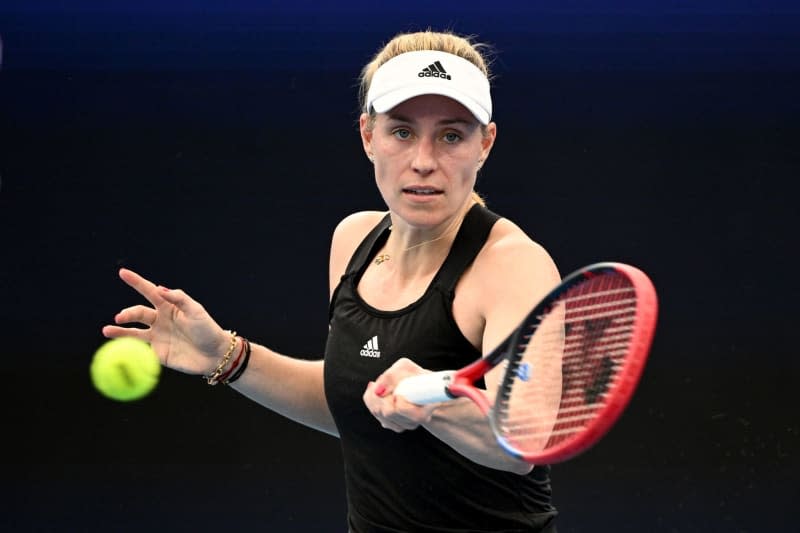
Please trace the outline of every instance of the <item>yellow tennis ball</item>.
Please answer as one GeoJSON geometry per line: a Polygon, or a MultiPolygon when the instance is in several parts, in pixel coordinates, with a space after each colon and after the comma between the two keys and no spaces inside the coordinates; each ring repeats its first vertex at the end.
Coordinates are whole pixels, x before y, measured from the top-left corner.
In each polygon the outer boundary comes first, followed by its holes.
{"type": "Polygon", "coordinates": [[[107,341],[95,352],[90,367],[90,376],[94,385],[103,395],[118,401],[131,401],[140,399],[149,394],[157,385],[161,369],[160,361],[148,343],[132,337],[121,337],[107,341]]]}

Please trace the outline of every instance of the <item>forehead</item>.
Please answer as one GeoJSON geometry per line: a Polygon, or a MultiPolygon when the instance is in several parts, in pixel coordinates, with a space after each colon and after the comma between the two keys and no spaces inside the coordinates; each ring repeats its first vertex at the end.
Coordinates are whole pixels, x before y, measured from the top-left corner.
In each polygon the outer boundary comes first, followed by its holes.
{"type": "Polygon", "coordinates": [[[445,96],[431,94],[418,96],[402,102],[384,114],[387,118],[409,121],[434,120],[438,122],[444,121],[465,123],[471,125],[477,125],[478,121],[470,111],[457,101],[445,96]]]}

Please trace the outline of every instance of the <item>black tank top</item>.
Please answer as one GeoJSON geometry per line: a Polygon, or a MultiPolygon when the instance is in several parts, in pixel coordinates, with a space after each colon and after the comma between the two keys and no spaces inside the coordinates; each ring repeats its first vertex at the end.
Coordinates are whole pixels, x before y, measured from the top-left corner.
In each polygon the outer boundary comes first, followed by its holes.
{"type": "Polygon", "coordinates": [[[401,310],[383,311],[372,307],[358,296],[356,288],[369,263],[390,235],[390,220],[388,215],[368,234],[356,250],[333,295],[330,310],[330,330],[325,353],[325,394],[339,433],[345,469],[349,527],[354,533],[438,531],[554,531],[553,520],[556,513],[550,502],[549,467],[536,467],[530,474],[523,476],[481,466],[467,459],[423,429],[398,433],[382,428],[363,403],[362,396],[367,385],[401,357],[408,357],[421,366],[434,371],[461,368],[481,355],[461,333],[451,313],[455,284],[483,246],[498,216],[476,204],[467,214],[444,263],[421,298],[401,310]]]}

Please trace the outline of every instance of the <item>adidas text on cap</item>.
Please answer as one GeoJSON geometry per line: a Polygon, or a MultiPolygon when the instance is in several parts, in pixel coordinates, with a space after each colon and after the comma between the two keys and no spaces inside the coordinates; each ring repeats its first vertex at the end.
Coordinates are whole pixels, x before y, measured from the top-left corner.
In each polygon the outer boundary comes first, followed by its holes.
{"type": "Polygon", "coordinates": [[[374,73],[367,96],[367,109],[373,109],[378,113],[385,113],[397,105],[413,97],[429,94],[438,94],[454,99],[465,107],[484,125],[490,122],[492,111],[492,106],[489,81],[481,70],[471,62],[458,56],[444,52],[427,50],[403,53],[391,59],[379,67],[374,73]]]}

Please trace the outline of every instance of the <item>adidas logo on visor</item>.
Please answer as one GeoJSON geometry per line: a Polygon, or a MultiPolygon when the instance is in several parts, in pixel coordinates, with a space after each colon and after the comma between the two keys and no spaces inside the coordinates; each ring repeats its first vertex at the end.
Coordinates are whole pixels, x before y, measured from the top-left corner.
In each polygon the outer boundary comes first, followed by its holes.
{"type": "Polygon", "coordinates": [[[443,79],[451,80],[451,76],[447,73],[441,63],[438,60],[423,69],[418,73],[418,77],[431,77],[443,79]]]}

